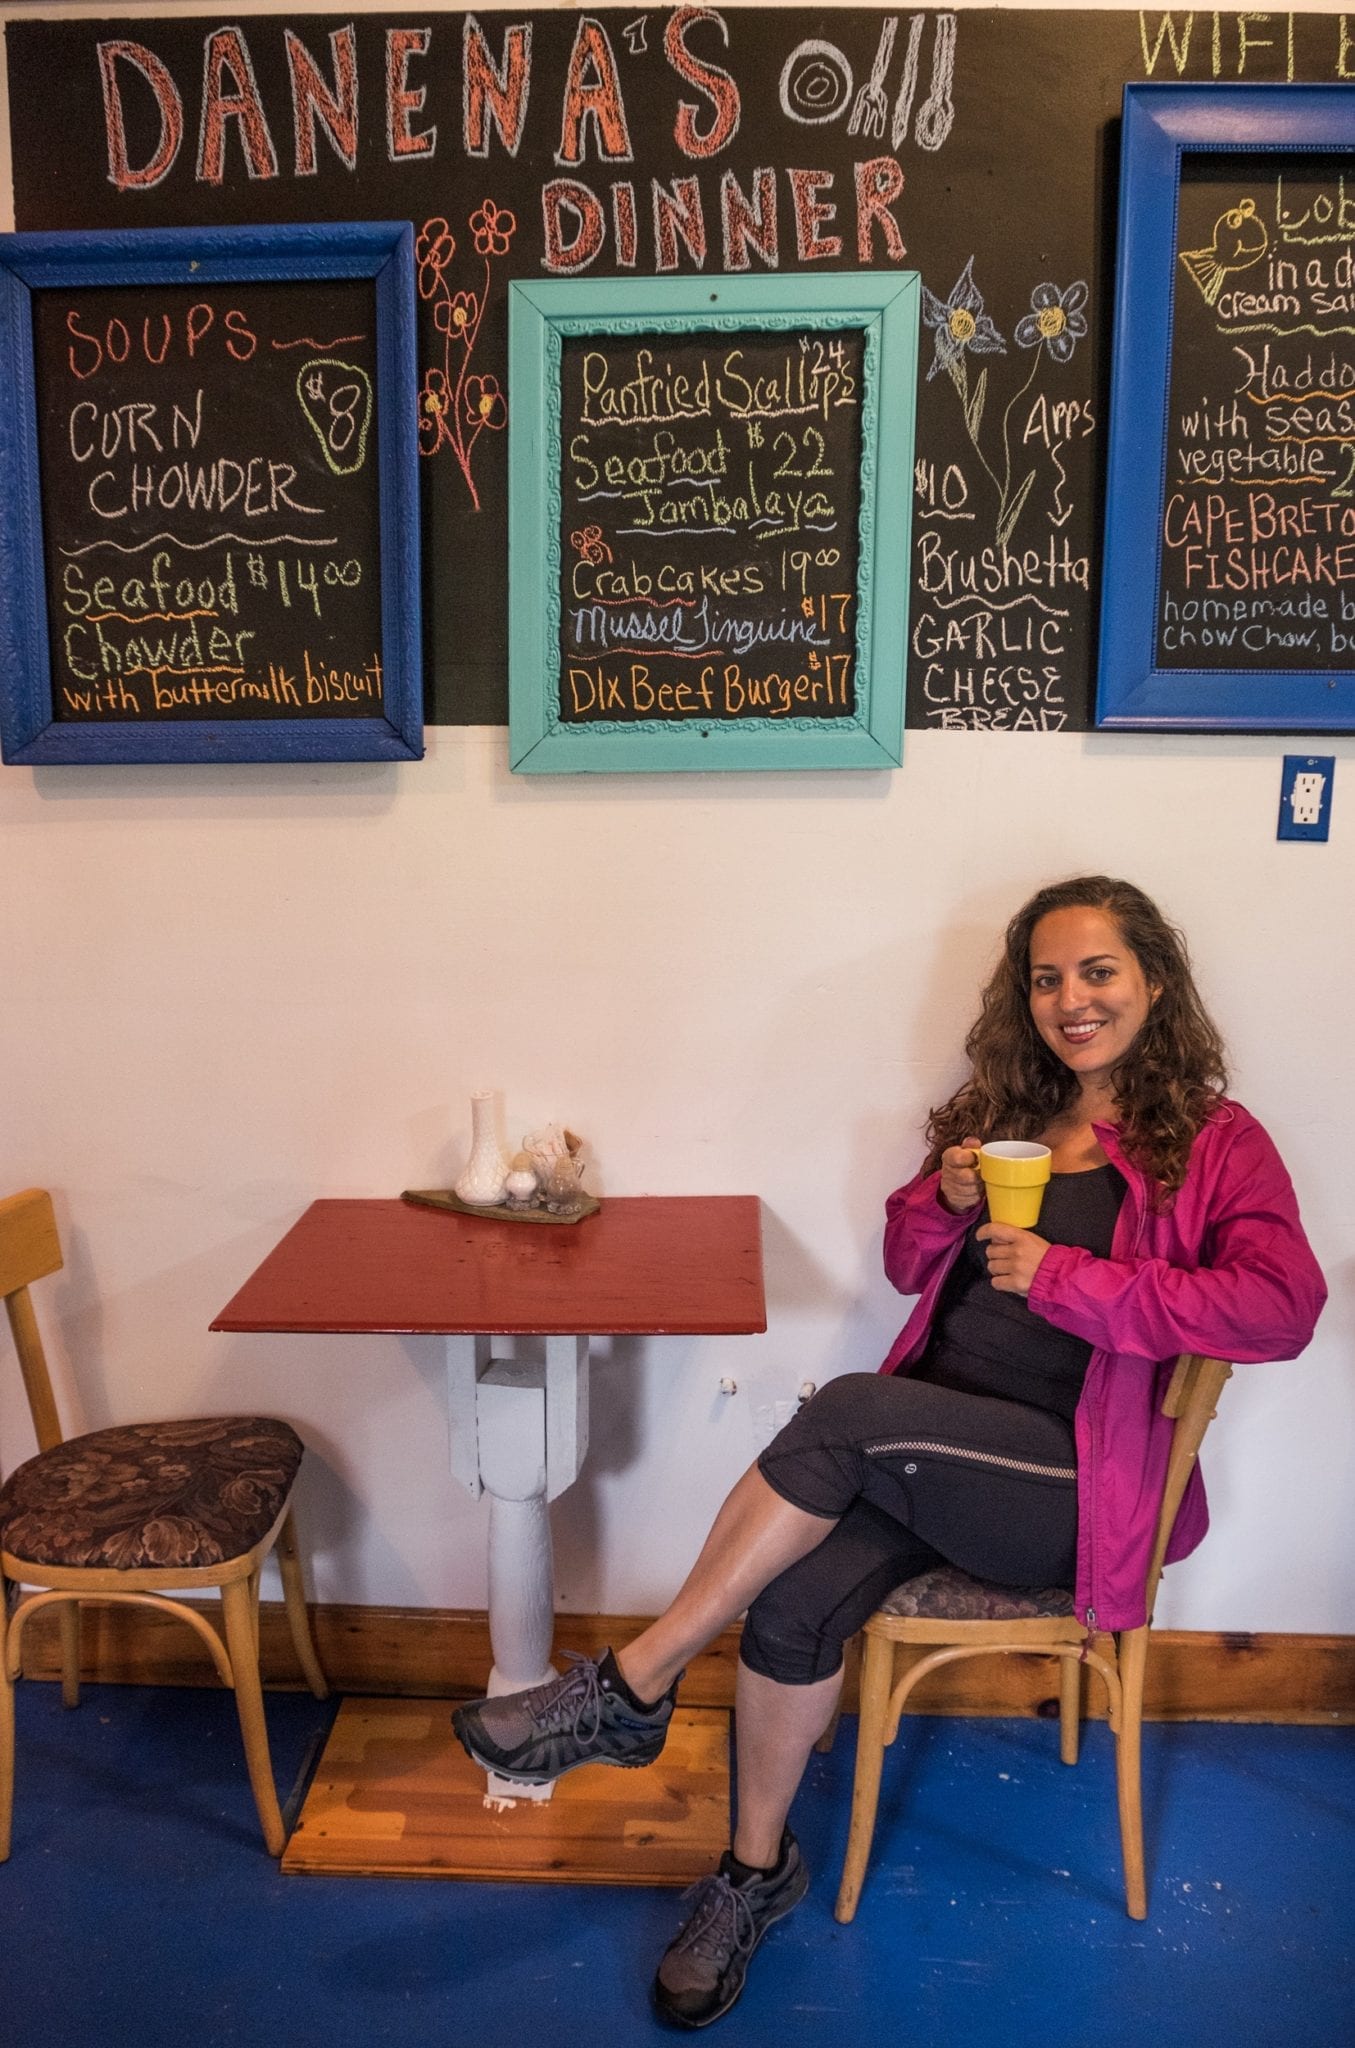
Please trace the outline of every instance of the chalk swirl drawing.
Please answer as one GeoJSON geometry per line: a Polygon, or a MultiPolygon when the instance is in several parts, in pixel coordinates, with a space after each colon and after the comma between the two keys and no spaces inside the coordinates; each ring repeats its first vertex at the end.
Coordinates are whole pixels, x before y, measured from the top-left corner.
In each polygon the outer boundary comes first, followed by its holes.
{"type": "Polygon", "coordinates": [[[270,339],[270,348],[276,352],[285,352],[301,347],[309,348],[313,352],[325,353],[340,346],[353,346],[366,342],[367,336],[361,333],[334,337],[324,342],[309,336],[303,336],[283,342],[274,337],[270,339]]]}
{"type": "Polygon", "coordinates": [[[482,433],[503,431],[508,419],[507,397],[494,374],[471,375],[471,365],[490,290],[493,262],[508,254],[517,224],[515,214],[487,199],[468,217],[467,226],[475,254],[483,260],[483,276],[479,289],[453,288],[448,275],[458,244],[445,217],[435,217],[425,221],[416,239],[417,286],[420,298],[431,303],[434,327],[441,338],[441,360],[425,368],[419,395],[419,445],[421,454],[430,458],[449,448],[460,469],[476,512],[482,508],[473,473],[473,451],[482,433]]]}
{"type": "Polygon", "coordinates": [[[832,43],[817,38],[804,40],[789,54],[781,74],[780,97],[782,108],[789,116],[806,125],[827,123],[839,117],[851,100],[854,80],[850,65],[843,53],[832,43]]]}
{"type": "Polygon", "coordinates": [[[1211,243],[1207,248],[1179,252],[1180,260],[1210,306],[1215,304],[1225,280],[1229,275],[1251,267],[1266,254],[1269,244],[1268,230],[1257,212],[1255,203],[1249,196],[1219,216],[1215,223],[1211,243]]]}
{"type": "Polygon", "coordinates": [[[296,388],[305,417],[318,438],[326,463],[334,474],[341,476],[355,475],[364,465],[374,399],[370,380],[363,368],[329,356],[309,359],[298,372],[296,388]]]}
{"type": "Polygon", "coordinates": [[[986,309],[982,294],[974,280],[972,256],[944,300],[922,285],[922,319],[933,334],[933,358],[927,381],[943,370],[949,377],[959,398],[967,437],[999,497],[995,535],[998,545],[1006,545],[1037,477],[1033,468],[1013,487],[1009,421],[1014,408],[1030,389],[1045,357],[1059,365],[1067,364],[1088,328],[1084,310],[1088,295],[1086,283],[1078,280],[1064,289],[1044,281],[1031,292],[1030,310],[1017,321],[1012,335],[1017,347],[1033,350],[1030,372],[1004,408],[1001,426],[1002,474],[986,454],[980,435],[988,390],[988,369],[985,364],[969,387],[968,356],[1007,353],[1007,344],[986,309]]]}
{"type": "Polygon", "coordinates": [[[61,556],[73,558],[104,548],[131,555],[156,546],[168,546],[180,551],[201,551],[213,549],[226,542],[232,542],[249,549],[285,545],[331,548],[338,545],[338,536],[312,536],[287,533],[271,536],[238,533],[228,529],[203,540],[195,541],[183,538],[166,528],[133,544],[124,544],[104,536],[75,548],[60,547],[61,556]]]}
{"type": "Polygon", "coordinates": [[[585,564],[596,565],[604,562],[611,563],[614,559],[614,552],[604,539],[601,527],[597,525],[590,525],[570,533],[570,542],[585,564]]]}

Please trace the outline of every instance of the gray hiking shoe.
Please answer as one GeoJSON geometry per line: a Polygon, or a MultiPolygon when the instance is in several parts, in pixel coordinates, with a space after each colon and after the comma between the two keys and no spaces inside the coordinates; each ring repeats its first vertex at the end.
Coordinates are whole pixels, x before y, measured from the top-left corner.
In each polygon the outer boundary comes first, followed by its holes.
{"type": "Polygon", "coordinates": [[[485,1769],[528,1784],[546,1784],[580,1765],[595,1763],[634,1768],[652,1763],[662,1751],[673,1709],[676,1686],[651,1708],[638,1711],[616,1687],[619,1676],[610,1652],[597,1661],[565,1651],[570,1670],[528,1691],[477,1700],[457,1708],[452,1714],[453,1729],[472,1760],[485,1769]]]}
{"type": "Polygon", "coordinates": [[[658,2016],[686,2029],[706,2026],[729,2010],[741,1994],[751,1956],[767,1930],[796,1906],[808,1890],[808,1873],[792,1833],[785,1831],[778,1865],[764,1877],[736,1885],[730,1877],[730,1854],[723,1856],[717,1873],[698,1882],[683,1896],[694,1903],[689,1919],[664,1954],[651,1989],[658,2016]]]}

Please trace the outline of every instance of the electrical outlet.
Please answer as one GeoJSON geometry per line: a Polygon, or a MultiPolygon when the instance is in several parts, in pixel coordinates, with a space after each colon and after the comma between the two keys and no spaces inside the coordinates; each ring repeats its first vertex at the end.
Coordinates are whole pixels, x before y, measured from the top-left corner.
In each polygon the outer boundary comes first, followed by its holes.
{"type": "Polygon", "coordinates": [[[1281,794],[1277,838],[1281,840],[1305,840],[1326,841],[1329,837],[1335,758],[1323,756],[1285,756],[1283,760],[1281,794]]]}

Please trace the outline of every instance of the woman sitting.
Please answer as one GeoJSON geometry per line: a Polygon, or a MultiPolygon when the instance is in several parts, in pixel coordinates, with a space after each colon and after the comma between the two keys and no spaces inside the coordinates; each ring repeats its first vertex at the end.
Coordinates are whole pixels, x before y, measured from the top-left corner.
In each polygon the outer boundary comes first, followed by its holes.
{"type": "MultiPolygon", "coordinates": [[[[688,2028],[708,2024],[733,2006],[760,1937],[803,1898],[809,1879],[786,1819],[809,1755],[838,1703],[845,1643],[896,1585],[943,1562],[1004,1585],[1068,1587],[1088,1628],[1128,1630],[1145,1622],[1144,1587],[1172,1433],[1160,1398],[1178,1353],[1191,1350],[1240,1362],[1295,1357],[1309,1342],[1325,1293],[1284,1167],[1261,1125],[1226,1094],[1222,1044],[1195,987],[1183,941],[1143,892],[1123,881],[1087,876],[1041,890],[1014,918],[967,1043],[971,1077],[929,1120],[924,1168],[888,1200],[884,1255],[889,1279],[918,1301],[880,1372],[840,1376],[805,1405],[732,1490],[673,1605],[630,1644],[528,1692],[473,1702],[453,1715],[462,1744],[482,1767],[536,1784],[588,1762],[641,1766],[660,1754],[684,1663],[746,1609],[736,1691],[738,1813],[733,1842],[661,1961],[652,1991],[659,2015],[688,2028]],[[985,1221],[976,1147],[993,1138],[1039,1140],[1053,1155],[1037,1231],[985,1221]]],[[[1177,1518],[1168,1560],[1192,1551],[1207,1527],[1198,1467],[1177,1518]]]]}

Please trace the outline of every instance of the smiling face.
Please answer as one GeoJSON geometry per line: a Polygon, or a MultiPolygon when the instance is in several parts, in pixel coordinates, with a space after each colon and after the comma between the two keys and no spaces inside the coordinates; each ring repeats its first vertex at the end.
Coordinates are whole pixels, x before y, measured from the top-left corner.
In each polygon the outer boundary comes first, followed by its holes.
{"type": "Polygon", "coordinates": [[[1112,1075],[1133,1044],[1161,990],[1149,985],[1115,918],[1103,909],[1071,907],[1052,911],[1038,921],[1031,936],[1029,1007],[1037,1032],[1065,1066],[1078,1075],[1084,1098],[1112,1094],[1112,1075]]]}

